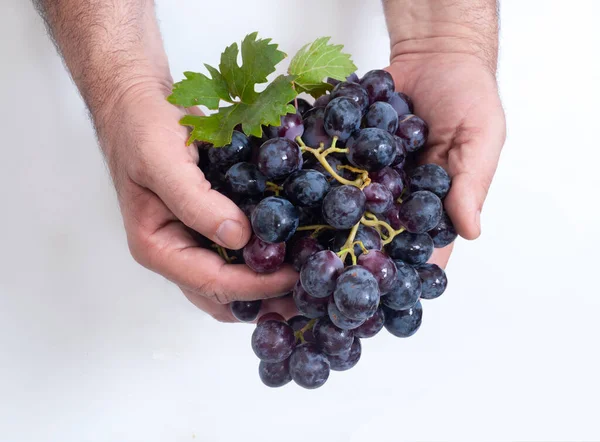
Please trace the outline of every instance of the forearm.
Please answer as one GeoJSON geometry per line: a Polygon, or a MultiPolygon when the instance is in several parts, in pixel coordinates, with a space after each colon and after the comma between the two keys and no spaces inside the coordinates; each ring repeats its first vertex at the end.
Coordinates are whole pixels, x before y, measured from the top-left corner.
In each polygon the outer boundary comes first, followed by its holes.
{"type": "Polygon", "coordinates": [[[469,53],[477,56],[495,72],[497,62],[498,42],[498,6],[496,0],[382,0],[391,42],[392,60],[410,54],[432,52],[456,52],[469,53]]]}
{"type": "Polygon", "coordinates": [[[167,62],[154,12],[153,0],[34,0],[45,20],[59,50],[97,125],[104,120],[111,107],[115,105],[128,90],[143,85],[154,85],[158,88],[169,89],[171,81],[167,62]]]}

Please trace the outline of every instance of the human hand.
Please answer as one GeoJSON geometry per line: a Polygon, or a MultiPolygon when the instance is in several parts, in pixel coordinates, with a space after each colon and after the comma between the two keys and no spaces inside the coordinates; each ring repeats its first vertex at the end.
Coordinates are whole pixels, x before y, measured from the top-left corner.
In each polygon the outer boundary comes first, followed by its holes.
{"type": "MultiPolygon", "coordinates": [[[[217,253],[199,246],[186,227],[193,229],[214,242],[229,249],[238,249],[244,246],[250,238],[251,230],[247,217],[232,201],[212,189],[198,166],[198,151],[194,145],[186,146],[188,131],[178,123],[185,111],[168,103],[165,98],[170,91],[166,88],[150,84],[131,87],[108,107],[96,121],[100,143],[106,155],[117,192],[131,253],[137,262],[176,283],[191,302],[221,322],[235,322],[227,303],[236,300],[249,300],[275,297],[289,292],[297,279],[297,273],[289,266],[273,274],[257,274],[244,265],[227,264],[217,253]]],[[[291,299],[271,299],[263,303],[263,312],[276,311],[286,316],[293,314],[291,299]]]]}

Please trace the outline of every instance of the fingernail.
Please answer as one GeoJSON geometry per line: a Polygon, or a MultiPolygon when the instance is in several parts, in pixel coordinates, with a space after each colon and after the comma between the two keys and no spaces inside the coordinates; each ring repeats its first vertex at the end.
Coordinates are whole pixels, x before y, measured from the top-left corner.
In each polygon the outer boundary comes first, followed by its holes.
{"type": "Polygon", "coordinates": [[[216,238],[225,246],[232,249],[240,247],[243,233],[243,227],[239,222],[229,219],[222,222],[218,228],[215,234],[216,238]]]}

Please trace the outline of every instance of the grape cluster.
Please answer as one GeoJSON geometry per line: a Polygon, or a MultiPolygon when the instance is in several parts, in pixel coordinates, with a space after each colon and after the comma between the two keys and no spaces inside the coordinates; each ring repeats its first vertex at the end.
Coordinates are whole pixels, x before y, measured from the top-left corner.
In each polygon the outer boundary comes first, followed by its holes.
{"type": "Polygon", "coordinates": [[[296,112],[282,117],[279,126],[265,128],[263,138],[247,137],[240,131],[235,132],[229,145],[217,148],[209,146],[201,149],[201,167],[214,188],[236,202],[250,220],[254,235],[242,251],[231,251],[213,245],[225,260],[246,264],[259,273],[275,272],[287,261],[299,271],[299,280],[291,295],[300,314],[288,320],[273,312],[259,317],[261,301],[231,303],[231,312],[241,321],[258,321],[251,340],[253,350],[260,360],[259,375],[266,386],[278,387],[292,381],[305,388],[318,388],[326,382],[331,370],[342,371],[352,368],[361,358],[361,339],[373,337],[384,328],[396,337],[410,337],[420,328],[423,312],[421,299],[436,299],[446,290],[447,282],[444,270],[428,261],[436,247],[446,247],[458,236],[443,207],[443,200],[450,190],[451,179],[443,168],[434,164],[416,166],[415,155],[428,141],[428,125],[415,114],[411,98],[396,91],[392,76],[384,70],[372,70],[360,79],[354,73],[344,81],[330,80],[333,90],[317,99],[313,105],[302,99],[295,100],[296,112]]]}

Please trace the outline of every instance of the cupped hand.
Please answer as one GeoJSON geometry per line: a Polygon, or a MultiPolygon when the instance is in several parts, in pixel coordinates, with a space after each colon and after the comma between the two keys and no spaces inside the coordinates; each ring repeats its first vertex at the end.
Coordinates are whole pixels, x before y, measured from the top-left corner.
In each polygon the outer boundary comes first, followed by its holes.
{"type": "MultiPolygon", "coordinates": [[[[427,146],[420,152],[419,163],[435,163],[445,168],[452,179],[452,187],[443,204],[460,235],[469,240],[476,239],[481,233],[480,214],[496,169],[505,138],[505,119],[493,70],[490,65],[476,55],[470,54],[433,52],[424,54],[412,53],[394,56],[388,70],[394,78],[397,90],[404,92],[412,98],[415,106],[415,113],[429,124],[429,137],[427,146]]],[[[452,245],[442,249],[436,249],[431,261],[445,267],[452,249],[452,245]]]]}
{"type": "MultiPolygon", "coordinates": [[[[228,264],[214,251],[200,247],[190,234],[188,228],[193,229],[214,242],[229,249],[241,249],[252,235],[249,221],[242,211],[229,199],[212,189],[198,166],[198,152],[196,146],[186,146],[188,130],[177,123],[185,112],[164,100],[169,91],[151,85],[144,85],[128,89],[106,114],[102,121],[96,121],[100,143],[106,155],[117,192],[131,253],[136,261],[177,284],[191,302],[220,321],[228,322],[235,321],[227,304],[235,300],[250,300],[276,297],[291,291],[298,275],[289,265],[273,274],[257,274],[244,265],[228,264]]],[[[293,309],[290,299],[273,299],[263,303],[264,311],[277,311],[288,315],[293,309]]]]}

